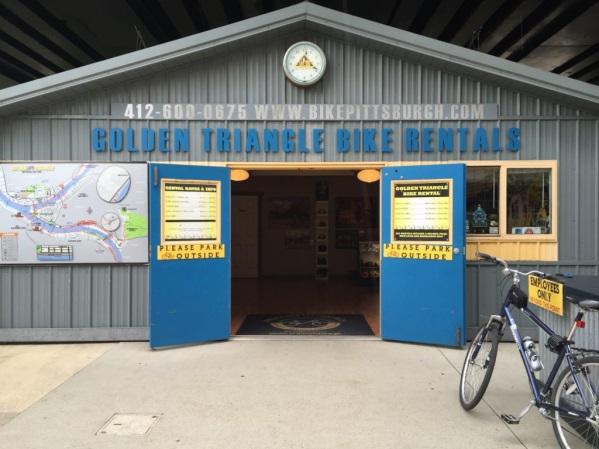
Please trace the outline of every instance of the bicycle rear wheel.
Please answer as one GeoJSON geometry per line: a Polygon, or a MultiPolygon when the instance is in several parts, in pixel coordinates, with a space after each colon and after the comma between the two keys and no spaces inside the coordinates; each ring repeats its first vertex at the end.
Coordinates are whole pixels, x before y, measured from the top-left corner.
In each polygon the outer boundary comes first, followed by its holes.
{"type": "Polygon", "coordinates": [[[591,421],[573,416],[565,412],[561,413],[556,411],[554,414],[553,427],[554,432],[562,449],[587,448],[599,448],[599,357],[594,356],[584,358],[578,361],[579,371],[576,376],[583,391],[579,390],[568,367],[558,377],[553,391],[552,402],[555,406],[567,410],[582,412],[587,410],[585,403],[589,406],[591,414],[591,421]]]}
{"type": "Polygon", "coordinates": [[[469,348],[464,362],[460,380],[459,392],[460,402],[462,406],[465,410],[471,410],[480,402],[489,384],[494,367],[497,355],[499,340],[499,325],[492,322],[489,326],[485,325],[479,329],[469,348]]]}

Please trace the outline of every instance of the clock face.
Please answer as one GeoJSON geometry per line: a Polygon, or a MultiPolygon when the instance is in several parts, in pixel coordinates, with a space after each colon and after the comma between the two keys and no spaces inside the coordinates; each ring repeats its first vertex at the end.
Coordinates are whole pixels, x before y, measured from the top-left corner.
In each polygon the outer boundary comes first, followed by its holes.
{"type": "Polygon", "coordinates": [[[314,43],[303,41],[292,45],[285,54],[283,61],[283,67],[286,75],[290,80],[296,84],[304,86],[311,85],[317,82],[323,76],[326,66],[326,58],[323,51],[314,43]]]}
{"type": "Polygon", "coordinates": [[[101,221],[101,225],[106,231],[113,232],[117,230],[120,227],[121,223],[120,217],[116,213],[112,212],[107,212],[102,216],[101,221]]]}

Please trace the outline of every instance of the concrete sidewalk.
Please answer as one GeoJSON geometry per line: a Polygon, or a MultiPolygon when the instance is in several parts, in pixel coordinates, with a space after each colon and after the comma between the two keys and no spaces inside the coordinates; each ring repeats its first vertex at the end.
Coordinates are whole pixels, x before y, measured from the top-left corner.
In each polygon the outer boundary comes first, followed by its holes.
{"type": "MultiPolygon", "coordinates": [[[[103,348],[99,357],[90,357],[90,363],[0,428],[0,448],[22,449],[87,448],[188,448],[199,449],[390,448],[538,448],[557,447],[550,424],[533,410],[519,426],[506,426],[497,416],[504,412],[515,413],[526,404],[528,396],[526,381],[516,349],[511,345],[502,345],[493,379],[485,400],[471,413],[461,410],[457,394],[458,376],[465,351],[369,340],[234,340],[228,342],[151,352],[146,343],[122,343],[103,348]],[[99,431],[115,413],[136,414],[157,417],[157,422],[144,435],[118,435],[99,431]]],[[[6,348],[28,348],[20,346],[0,347],[0,358],[6,348]]],[[[0,377],[6,382],[5,371],[0,363],[0,377]]]]}

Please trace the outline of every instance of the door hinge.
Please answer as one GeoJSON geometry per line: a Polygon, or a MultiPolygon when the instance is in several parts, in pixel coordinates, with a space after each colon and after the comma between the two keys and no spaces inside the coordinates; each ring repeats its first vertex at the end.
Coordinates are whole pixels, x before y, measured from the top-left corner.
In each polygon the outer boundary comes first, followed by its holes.
{"type": "Polygon", "coordinates": [[[158,168],[159,167],[155,166],[153,168],[153,181],[154,187],[158,187],[158,168]]]}
{"type": "Polygon", "coordinates": [[[461,328],[457,326],[455,335],[456,337],[456,344],[457,346],[461,346],[461,328]]]}

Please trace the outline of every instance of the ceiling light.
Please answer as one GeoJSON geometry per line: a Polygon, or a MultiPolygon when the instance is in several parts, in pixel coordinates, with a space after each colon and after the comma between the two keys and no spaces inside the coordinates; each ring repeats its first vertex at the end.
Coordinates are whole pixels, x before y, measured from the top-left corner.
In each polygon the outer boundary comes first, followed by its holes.
{"type": "Polygon", "coordinates": [[[377,182],[380,178],[380,174],[379,170],[371,169],[365,169],[363,170],[362,170],[357,173],[357,177],[360,181],[368,183],[377,182]]]}
{"type": "Polygon", "coordinates": [[[234,169],[232,170],[231,171],[231,180],[234,181],[244,181],[250,178],[250,174],[248,171],[240,169],[234,169]]]}

